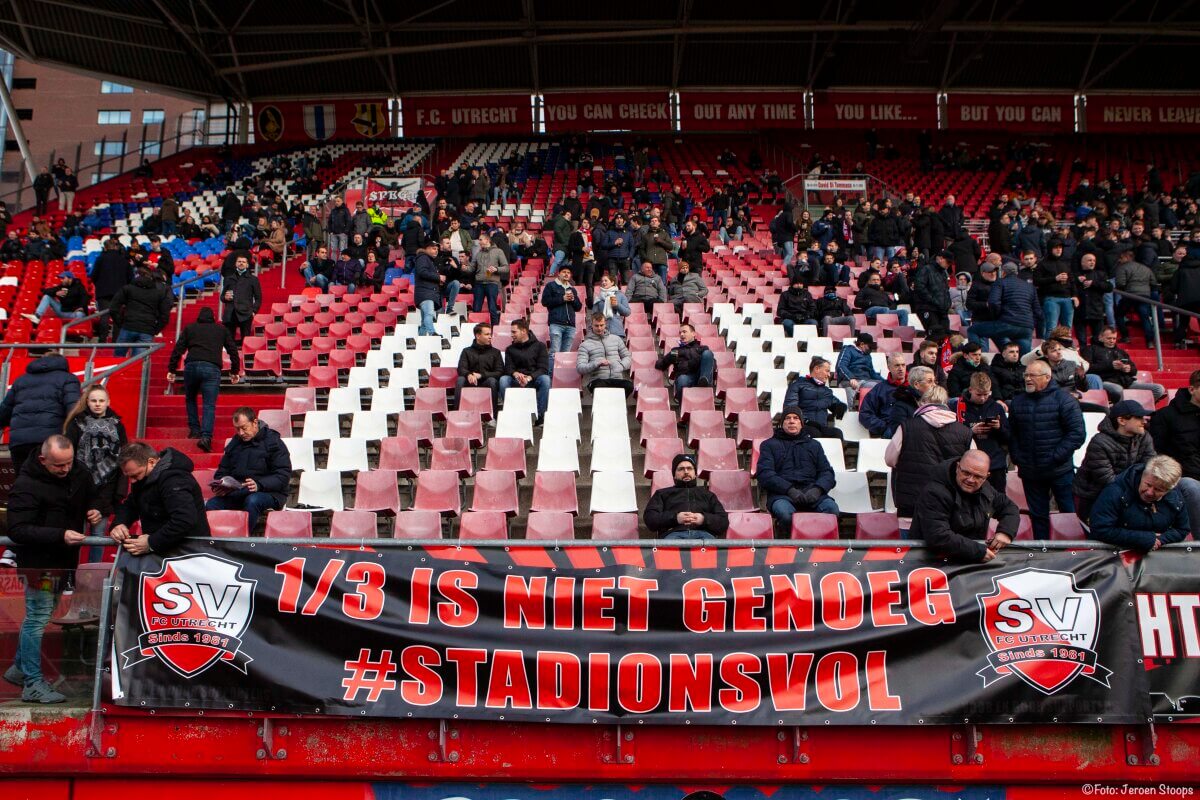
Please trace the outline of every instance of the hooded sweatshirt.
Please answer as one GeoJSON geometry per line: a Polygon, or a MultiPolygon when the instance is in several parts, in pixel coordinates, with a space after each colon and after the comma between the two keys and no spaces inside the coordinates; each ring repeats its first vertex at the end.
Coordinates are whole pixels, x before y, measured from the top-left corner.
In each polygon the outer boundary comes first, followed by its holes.
{"type": "Polygon", "coordinates": [[[956,459],[973,447],[971,430],[957,420],[955,413],[943,405],[926,404],[919,407],[914,415],[898,427],[886,449],[884,459],[886,464],[893,468],[891,479],[894,500],[900,517],[911,518],[921,491],[932,478],[938,465],[948,459],[956,459]]]}

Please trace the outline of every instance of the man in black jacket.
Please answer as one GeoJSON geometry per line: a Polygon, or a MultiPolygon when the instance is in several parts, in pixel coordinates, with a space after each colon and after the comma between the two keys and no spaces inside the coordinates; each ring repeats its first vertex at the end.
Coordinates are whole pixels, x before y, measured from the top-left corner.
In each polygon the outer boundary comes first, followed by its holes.
{"type": "Polygon", "coordinates": [[[240,255],[235,262],[235,273],[224,279],[222,288],[223,310],[222,321],[236,339],[239,332],[242,339],[252,334],[254,316],[259,310],[262,304],[262,290],[258,277],[249,270],[249,259],[240,255]]]}
{"type": "Polygon", "coordinates": [[[1018,507],[1002,492],[996,491],[988,482],[990,463],[988,456],[979,450],[970,450],[956,460],[947,460],[940,465],[924,489],[916,506],[909,538],[922,539],[935,552],[957,561],[970,562],[988,562],[1016,538],[1020,519],[1018,507]],[[989,533],[989,522],[993,517],[999,522],[994,536],[989,533]]]}
{"type": "Polygon", "coordinates": [[[809,291],[803,278],[797,275],[791,279],[790,287],[780,295],[779,303],[776,309],[776,319],[784,328],[785,334],[789,337],[794,336],[794,329],[796,325],[817,325],[816,304],[809,291]]]}
{"type": "MultiPolygon", "coordinates": [[[[162,283],[154,279],[148,267],[140,266],[133,281],[119,289],[113,298],[111,306],[113,318],[120,327],[115,343],[149,343],[166,325],[172,306],[170,292],[162,283]]],[[[129,348],[114,349],[114,357],[123,358],[129,348]]]]}
{"type": "Polygon", "coordinates": [[[658,490],[649,500],[644,511],[645,524],[657,538],[674,539],[702,539],[723,538],[728,530],[728,516],[718,497],[708,489],[697,486],[696,456],[688,454],[677,454],[672,462],[673,486],[658,490]]]}
{"type": "Polygon", "coordinates": [[[329,251],[325,244],[320,244],[315,249],[312,257],[302,265],[301,272],[305,279],[307,286],[314,286],[325,291],[330,284],[335,266],[335,262],[328,257],[329,251]]]}
{"type": "MultiPolygon", "coordinates": [[[[132,265],[128,256],[121,248],[119,241],[110,239],[104,241],[103,251],[93,266],[91,274],[97,312],[110,309],[114,297],[120,289],[129,283],[133,275],[132,265]]],[[[107,342],[110,327],[110,318],[104,317],[97,321],[95,328],[98,342],[107,342]]]]}
{"type": "Polygon", "coordinates": [[[184,327],[172,353],[169,362],[167,378],[168,384],[174,383],[180,360],[187,354],[184,376],[185,403],[189,422],[189,438],[197,438],[199,449],[210,452],[222,370],[222,348],[228,353],[231,364],[231,383],[236,384],[240,381],[241,364],[236,344],[229,330],[216,322],[212,308],[204,308],[199,311],[197,321],[184,327]],[[201,419],[196,402],[197,395],[201,396],[203,403],[203,419],[201,419]]]}
{"type": "Polygon", "coordinates": [[[282,508],[287,499],[292,469],[290,454],[279,434],[260,421],[252,408],[242,406],[233,413],[235,435],[226,446],[220,463],[213,477],[215,482],[229,476],[240,484],[239,488],[214,487],[214,496],[205,503],[205,510],[242,510],[248,513],[248,529],[252,536],[260,516],[270,510],[282,508]]]}
{"type": "Polygon", "coordinates": [[[520,318],[512,321],[511,326],[512,341],[505,352],[503,374],[499,379],[499,397],[502,402],[507,389],[515,386],[521,388],[534,388],[536,392],[537,408],[537,424],[541,425],[547,408],[551,381],[549,373],[549,356],[546,346],[529,331],[528,319],[520,318]]]}
{"type": "Polygon", "coordinates": [[[87,315],[87,310],[90,299],[86,289],[72,272],[65,270],[59,274],[60,284],[43,289],[43,295],[34,314],[22,314],[36,325],[49,310],[59,319],[80,319],[87,315]]]}
{"type": "Polygon", "coordinates": [[[493,408],[497,407],[499,381],[504,372],[504,364],[501,352],[492,345],[492,325],[485,323],[479,323],[473,328],[474,342],[463,350],[460,356],[458,367],[456,406],[463,387],[487,387],[492,391],[493,408]]]}
{"type": "Polygon", "coordinates": [[[1117,346],[1119,335],[1115,327],[1107,326],[1100,330],[1096,343],[1080,347],[1079,355],[1089,363],[1088,373],[1098,376],[1112,403],[1121,401],[1125,389],[1143,389],[1151,392],[1156,403],[1166,395],[1166,389],[1158,383],[1137,381],[1138,368],[1128,352],[1117,346]]]}
{"type": "Polygon", "coordinates": [[[227,188],[221,200],[221,214],[223,230],[223,234],[227,234],[236,227],[242,215],[243,206],[241,201],[231,188],[227,188]]]}
{"type": "Polygon", "coordinates": [[[715,363],[715,359],[711,350],[696,339],[695,327],[684,322],[680,327],[679,345],[661,357],[656,362],[656,369],[662,370],[672,368],[671,377],[674,383],[674,395],[677,402],[681,401],[684,389],[691,386],[704,387],[712,386],[715,363]]]}
{"type": "Polygon", "coordinates": [[[100,522],[99,498],[88,469],[74,459],[74,450],[69,438],[56,434],[46,439],[38,453],[31,455],[12,485],[7,504],[8,534],[12,539],[25,584],[25,618],[20,629],[15,664],[3,674],[6,681],[23,686],[22,701],[46,704],[63,702],[66,698],[50,686],[43,677],[41,647],[43,634],[70,574],[78,562],[80,544],[86,536],[85,524],[100,522]]]}
{"type": "Polygon", "coordinates": [[[170,447],[159,453],[144,442],[133,442],[123,447],[118,457],[118,464],[130,484],[130,494],[117,509],[109,535],[132,555],[165,554],[187,537],[204,537],[210,535],[201,489],[193,476],[194,464],[186,455],[170,447]],[[132,536],[128,526],[141,521],[142,533],[136,537],[132,536]]]}
{"type": "Polygon", "coordinates": [[[933,261],[922,265],[916,272],[912,289],[912,305],[928,336],[935,336],[949,330],[949,318],[950,298],[948,278],[948,271],[953,259],[948,252],[939,252],[933,261]]]}
{"type": "Polygon", "coordinates": [[[337,195],[334,199],[334,205],[330,212],[326,228],[328,236],[328,243],[333,253],[338,254],[348,246],[348,237],[353,225],[352,217],[341,196],[337,195]]]}
{"type": "Polygon", "coordinates": [[[1025,366],[1021,361],[1020,345],[1014,341],[1008,343],[1001,349],[1000,354],[991,361],[989,369],[993,382],[993,392],[997,400],[1007,403],[1019,393],[1024,392],[1024,372],[1025,366]]]}

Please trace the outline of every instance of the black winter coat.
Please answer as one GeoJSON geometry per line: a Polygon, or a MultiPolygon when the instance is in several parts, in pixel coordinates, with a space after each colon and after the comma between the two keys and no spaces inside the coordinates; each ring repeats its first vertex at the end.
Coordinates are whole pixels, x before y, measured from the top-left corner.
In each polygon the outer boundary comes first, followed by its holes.
{"type": "Polygon", "coordinates": [[[68,363],[62,355],[46,355],[28,364],[24,374],[16,380],[0,402],[0,428],[10,427],[10,443],[14,445],[40,444],[48,437],[62,432],[64,421],[80,398],[80,380],[70,372],[68,363]]]}
{"type": "Polygon", "coordinates": [[[527,375],[533,380],[549,373],[549,360],[546,345],[539,340],[530,331],[528,340],[523,343],[511,342],[504,353],[504,374],[510,376],[517,372],[527,375]]]}
{"type": "Polygon", "coordinates": [[[928,310],[946,312],[950,306],[950,297],[947,272],[934,262],[923,264],[917,271],[912,289],[912,303],[914,310],[928,310]]]}
{"type": "Polygon", "coordinates": [[[973,281],[966,298],[965,305],[971,316],[971,322],[988,321],[993,320],[993,315],[988,300],[993,283],[979,278],[973,281]]]}
{"type": "Polygon", "coordinates": [[[816,319],[816,311],[815,302],[806,288],[790,288],[781,294],[776,311],[776,319],[781,321],[787,319],[801,325],[805,320],[816,319]]]}
{"type": "Polygon", "coordinates": [[[165,286],[148,275],[142,275],[119,289],[111,302],[113,321],[123,329],[145,334],[156,335],[165,328],[171,309],[171,294],[165,286]]]}
{"type": "Polygon", "coordinates": [[[984,558],[989,530],[989,522],[994,516],[998,521],[997,533],[1006,533],[1015,540],[1020,522],[1019,508],[1003,493],[998,492],[986,481],[976,493],[962,492],[955,478],[956,458],[941,463],[932,475],[918,501],[910,530],[910,538],[924,540],[926,545],[940,554],[957,561],[978,562],[984,558]]]}
{"type": "Polygon", "coordinates": [[[241,373],[241,363],[236,344],[228,328],[215,322],[215,317],[211,309],[201,309],[198,320],[184,327],[171,354],[168,366],[170,373],[179,372],[179,361],[187,354],[186,363],[201,362],[212,364],[220,369],[222,365],[221,349],[225,350],[230,358],[232,374],[241,373]]]}
{"type": "Polygon", "coordinates": [[[1093,270],[1081,270],[1076,277],[1076,294],[1080,299],[1080,304],[1076,313],[1086,320],[1104,320],[1106,315],[1104,303],[1104,296],[1112,291],[1112,287],[1109,281],[1109,275],[1099,269],[1093,270]],[[1091,280],[1091,287],[1085,287],[1081,281],[1082,277],[1091,280]]]}
{"type": "Polygon", "coordinates": [[[955,265],[954,272],[968,272],[973,279],[977,277],[979,270],[979,263],[982,256],[982,249],[974,238],[964,233],[946,249],[953,255],[955,265]]]}
{"type": "Polygon", "coordinates": [[[839,399],[827,384],[820,384],[810,376],[802,376],[789,385],[785,393],[784,407],[796,406],[800,408],[805,422],[814,422],[820,425],[827,425],[831,414],[840,417],[847,409],[846,404],[839,399]]]}
{"type": "Polygon", "coordinates": [[[1075,277],[1069,260],[1064,258],[1056,259],[1052,257],[1047,257],[1035,268],[1033,278],[1040,300],[1048,297],[1065,298],[1070,298],[1074,294],[1075,277]],[[1057,276],[1065,272],[1069,279],[1064,283],[1058,282],[1057,276]]]}
{"type": "Polygon", "coordinates": [[[768,508],[777,499],[786,498],[791,488],[807,489],[811,487],[818,487],[827,495],[835,485],[835,474],[820,444],[804,429],[793,436],[781,429],[777,429],[772,437],[761,444],[756,476],[760,486],[769,493],[767,502],[768,508]]]}
{"type": "Polygon", "coordinates": [[[1022,479],[1046,480],[1073,471],[1072,455],[1085,441],[1085,431],[1081,409],[1077,400],[1052,381],[1045,390],[1033,393],[1023,392],[1015,396],[1010,404],[1011,454],[1022,479]]]}
{"type": "Polygon", "coordinates": [[[7,509],[8,535],[12,538],[19,565],[23,568],[73,570],[78,562],[79,546],[67,546],[63,537],[67,530],[85,533],[87,510],[99,508],[95,485],[89,472],[78,460],[64,479],[53,476],[40,462],[38,452],[33,452],[16,478],[10,491],[7,509]]]}
{"type": "Polygon", "coordinates": [[[889,413],[887,428],[882,438],[891,438],[900,426],[914,415],[919,405],[920,399],[916,392],[906,383],[895,388],[893,392],[892,403],[889,413]]]}
{"type": "Polygon", "coordinates": [[[43,294],[59,300],[61,309],[65,312],[86,311],[91,299],[84,285],[78,280],[73,280],[69,286],[59,285],[44,289],[43,294]],[[66,294],[58,299],[57,294],[60,289],[66,289],[66,294]]]}
{"type": "Polygon", "coordinates": [[[1118,347],[1109,348],[1100,344],[1086,345],[1080,349],[1080,356],[1089,362],[1089,373],[1095,374],[1100,377],[1102,381],[1115,383],[1127,389],[1136,381],[1137,369],[1128,352],[1118,347]],[[1117,360],[1127,360],[1132,366],[1129,372],[1118,371],[1114,365],[1117,360]]]}
{"type": "Polygon", "coordinates": [[[462,351],[458,365],[458,376],[465,378],[472,373],[480,373],[482,381],[490,378],[499,379],[504,373],[504,366],[501,352],[496,347],[489,345],[483,346],[473,343],[462,351]]]}
{"type": "Polygon", "coordinates": [[[194,464],[186,455],[172,448],[167,448],[160,455],[158,462],[148,476],[132,485],[130,494],[116,511],[114,523],[127,526],[140,520],[143,533],[148,536],[151,550],[158,554],[165,554],[187,537],[202,537],[210,535],[201,488],[193,476],[194,464]]]}
{"type": "Polygon", "coordinates": [[[292,469],[289,451],[282,441],[279,433],[260,421],[258,433],[249,441],[245,441],[239,436],[235,435],[226,446],[220,463],[214,474],[214,481],[226,476],[232,476],[240,482],[250,477],[257,483],[259,491],[271,494],[282,505],[287,499],[292,469]]]}
{"type": "Polygon", "coordinates": [[[925,415],[930,407],[926,407],[903,423],[899,429],[902,433],[901,448],[897,463],[891,473],[891,487],[898,514],[903,517],[912,517],[920,494],[939,464],[948,458],[957,459],[971,447],[972,437],[970,430],[964,425],[956,421],[935,427],[925,420],[925,415]]]}
{"type": "Polygon", "coordinates": [[[1110,419],[1107,415],[1100,423],[1097,434],[1089,441],[1083,461],[1075,475],[1073,491],[1076,496],[1093,501],[1107,485],[1113,482],[1120,473],[1134,464],[1143,464],[1155,455],[1154,443],[1149,433],[1133,436],[1119,435],[1110,419]]]}
{"type": "Polygon", "coordinates": [[[1168,405],[1154,414],[1149,425],[1149,432],[1153,438],[1157,453],[1172,457],[1182,466],[1184,476],[1200,480],[1200,407],[1191,401],[1189,391],[1186,387],[1180,389],[1168,405]]]}
{"type": "Polygon", "coordinates": [[[1102,490],[1090,513],[1090,538],[1142,552],[1149,552],[1156,543],[1156,533],[1161,535],[1162,544],[1181,542],[1191,532],[1188,511],[1179,488],[1175,487],[1156,503],[1146,504],[1137,491],[1146,465],[1136,463],[1120,473],[1114,481],[1102,490]]]}
{"type": "Polygon", "coordinates": [[[964,397],[975,373],[989,373],[989,365],[981,360],[978,366],[974,365],[965,357],[960,357],[957,362],[946,375],[946,388],[949,398],[964,397]]]}
{"type": "Polygon", "coordinates": [[[974,424],[992,419],[998,419],[1000,427],[989,431],[984,435],[971,435],[977,448],[988,455],[991,460],[990,470],[1007,469],[1008,457],[1007,445],[1011,431],[1007,414],[1004,408],[994,396],[989,398],[981,405],[961,399],[957,405],[956,414],[958,420],[970,428],[974,424]]]}
{"type": "Polygon", "coordinates": [[[677,485],[660,489],[649,499],[644,512],[644,522],[653,534],[661,538],[674,531],[690,530],[676,522],[676,515],[681,512],[694,512],[704,515],[704,521],[699,528],[719,537],[724,537],[728,528],[728,516],[718,497],[707,488],[697,486],[693,484],[689,486],[677,485]]]}
{"type": "Polygon", "coordinates": [[[1003,356],[996,356],[992,361],[989,368],[993,381],[993,394],[996,399],[1007,402],[1020,393],[1024,392],[1024,366],[1020,361],[1010,364],[1004,361],[1003,356]]]}
{"type": "Polygon", "coordinates": [[[679,258],[692,266],[692,271],[698,273],[702,264],[702,254],[712,250],[706,235],[698,230],[689,235],[685,234],[682,239],[679,254],[679,258]]]}
{"type": "Polygon", "coordinates": [[[262,289],[258,277],[248,270],[244,273],[235,273],[225,278],[222,287],[222,297],[227,292],[232,292],[232,300],[224,302],[222,321],[226,322],[237,321],[241,322],[249,320],[258,312],[262,304],[262,289]]]}
{"type": "Polygon", "coordinates": [[[1186,257],[1170,280],[1169,287],[1176,304],[1185,306],[1200,303],[1200,260],[1186,257]]]}
{"type": "Polygon", "coordinates": [[[669,367],[674,367],[670,377],[674,379],[682,375],[698,375],[700,371],[700,363],[702,354],[709,349],[697,340],[693,340],[691,343],[678,345],[656,361],[656,369],[663,370],[669,367]]]}
{"type": "Polygon", "coordinates": [[[118,290],[130,282],[132,275],[132,265],[127,255],[119,250],[103,251],[93,266],[90,276],[97,300],[112,298],[118,290]]]}

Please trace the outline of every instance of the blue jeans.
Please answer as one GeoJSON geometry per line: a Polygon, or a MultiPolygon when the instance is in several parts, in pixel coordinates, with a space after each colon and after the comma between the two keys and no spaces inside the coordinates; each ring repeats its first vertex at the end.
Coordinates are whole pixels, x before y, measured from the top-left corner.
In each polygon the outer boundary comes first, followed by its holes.
{"type": "Polygon", "coordinates": [[[259,517],[264,513],[270,510],[280,509],[282,505],[276,497],[266,492],[258,491],[253,492],[243,488],[234,491],[224,496],[210,498],[205,504],[205,510],[240,510],[248,513],[248,530],[253,536],[259,517]]]}
{"type": "MultiPolygon", "coordinates": [[[[785,497],[779,497],[770,504],[769,510],[774,519],[783,527],[790,531],[792,517],[798,510],[791,500],[785,497]]],[[[820,513],[839,514],[840,510],[836,502],[830,496],[824,495],[811,510],[811,513],[820,513]]]]}
{"type": "Polygon", "coordinates": [[[781,323],[785,331],[785,335],[788,337],[793,337],[794,331],[794,327],[798,324],[812,325],[815,326],[818,324],[816,319],[808,319],[804,320],[799,323],[789,319],[783,319],[781,323]]]}
{"type": "Polygon", "coordinates": [[[565,262],[566,258],[566,252],[562,250],[555,250],[553,253],[553,257],[549,274],[552,275],[556,274],[559,266],[565,262]]]}
{"type": "MultiPolygon", "coordinates": [[[[1103,295],[1103,299],[1106,324],[1112,326],[1116,326],[1115,307],[1115,295],[1110,292],[1103,295]]],[[[1110,280],[1110,285],[1115,285],[1115,281],[1110,280]]]]}
{"type": "Polygon", "coordinates": [[[172,221],[167,221],[163,220],[161,224],[162,232],[161,230],[163,236],[172,236],[176,234],[177,230],[177,223],[172,221]]]}
{"type": "Polygon", "coordinates": [[[668,282],[668,266],[664,264],[659,265],[657,264],[653,266],[654,273],[658,275],[665,286],[668,282]]]}
{"type": "Polygon", "coordinates": [[[1102,380],[1097,374],[1089,373],[1085,375],[1087,387],[1090,390],[1095,390],[1097,389],[1102,390],[1105,388],[1102,380]]]}
{"type": "Polygon", "coordinates": [[[421,321],[418,330],[418,335],[435,335],[436,331],[434,324],[437,318],[437,309],[433,300],[426,300],[420,303],[419,308],[421,315],[421,321]]]}
{"type": "Polygon", "coordinates": [[[708,540],[717,538],[714,535],[707,531],[700,529],[674,531],[661,538],[668,540],[708,540]]]}
{"type": "Polygon", "coordinates": [[[894,246],[890,247],[872,246],[870,249],[870,258],[873,260],[877,258],[886,262],[895,255],[899,248],[894,246]]]}
{"type": "Polygon", "coordinates": [[[492,325],[498,324],[500,315],[498,302],[500,286],[496,283],[475,282],[473,289],[473,300],[472,311],[479,312],[482,308],[484,300],[486,298],[492,325]]]}
{"type": "Polygon", "coordinates": [[[677,402],[681,400],[684,388],[695,386],[700,378],[707,379],[708,385],[712,385],[715,366],[715,359],[711,350],[706,350],[701,354],[699,370],[697,375],[685,374],[675,376],[674,396],[677,402]]]}
{"type": "Polygon", "coordinates": [[[1060,324],[1072,328],[1075,308],[1071,298],[1057,297],[1047,297],[1042,300],[1043,320],[1043,339],[1049,338],[1052,330],[1060,324]]]}
{"type": "Polygon", "coordinates": [[[461,283],[457,280],[449,280],[444,287],[444,296],[443,300],[444,304],[443,310],[452,313],[459,293],[461,288],[461,283]]]}
{"type": "MultiPolygon", "coordinates": [[[[145,343],[152,342],[153,338],[152,334],[130,331],[123,328],[119,333],[115,342],[116,344],[145,343]]],[[[123,358],[129,350],[141,351],[144,348],[115,348],[113,355],[118,358],[123,358]]]]}
{"type": "Polygon", "coordinates": [[[998,321],[983,321],[972,324],[968,330],[968,341],[981,344],[985,352],[988,348],[987,339],[991,339],[996,345],[998,350],[1010,341],[1018,343],[1022,355],[1029,352],[1032,348],[1032,331],[1013,325],[998,321]]]}
{"type": "Polygon", "coordinates": [[[569,326],[553,323],[549,323],[549,340],[547,345],[549,353],[552,355],[557,352],[569,352],[577,329],[573,326],[569,326]]]}
{"type": "Polygon", "coordinates": [[[43,680],[41,647],[45,629],[49,623],[61,589],[57,584],[61,579],[61,575],[52,575],[43,581],[35,574],[28,579],[25,589],[25,617],[20,628],[15,663],[24,676],[24,685],[27,687],[43,680]]]}
{"type": "Polygon", "coordinates": [[[795,254],[795,247],[794,242],[789,241],[781,244],[775,244],[775,251],[783,258],[783,265],[785,269],[791,266],[794,260],[795,254]]]}
{"type": "Polygon", "coordinates": [[[35,314],[39,319],[43,317],[48,309],[52,309],[56,317],[63,319],[76,319],[83,318],[86,314],[82,311],[78,311],[66,312],[62,311],[60,301],[48,295],[43,295],[35,312],[35,314]]]}
{"type": "MultiPolygon", "coordinates": [[[[528,385],[535,389],[536,397],[537,412],[539,417],[544,416],[548,405],[549,392],[551,388],[551,379],[549,375],[543,375],[531,381],[528,385]]],[[[507,389],[518,385],[510,375],[504,375],[499,378],[499,396],[502,403],[507,389]]]]}
{"type": "Polygon", "coordinates": [[[1049,524],[1049,503],[1052,492],[1062,513],[1075,513],[1073,490],[1074,470],[1072,469],[1062,475],[1042,480],[1038,480],[1021,475],[1030,514],[1034,538],[1038,540],[1048,540],[1050,535],[1049,524]]]}
{"type": "Polygon", "coordinates": [[[185,365],[184,374],[184,392],[189,431],[198,431],[202,438],[211,439],[213,434],[216,408],[221,376],[220,367],[208,362],[192,362],[185,365]],[[203,418],[197,406],[197,395],[200,395],[203,405],[203,418]]]}
{"type": "Polygon", "coordinates": [[[302,270],[302,274],[305,278],[308,285],[318,287],[323,291],[327,289],[329,285],[329,278],[323,275],[317,275],[311,267],[305,266],[302,270]]]}
{"type": "Polygon", "coordinates": [[[1128,317],[1135,309],[1141,319],[1145,336],[1148,343],[1152,343],[1154,338],[1154,331],[1153,308],[1149,303],[1135,301],[1128,298],[1120,298],[1116,308],[1117,326],[1122,338],[1128,338],[1128,317]]]}
{"type": "Polygon", "coordinates": [[[865,311],[865,316],[873,325],[876,314],[897,314],[900,326],[907,326],[909,321],[909,313],[907,309],[892,309],[885,306],[868,307],[865,311]]]}
{"type": "Polygon", "coordinates": [[[330,252],[331,256],[335,261],[339,259],[341,252],[348,246],[348,234],[340,233],[328,233],[330,252]]]}

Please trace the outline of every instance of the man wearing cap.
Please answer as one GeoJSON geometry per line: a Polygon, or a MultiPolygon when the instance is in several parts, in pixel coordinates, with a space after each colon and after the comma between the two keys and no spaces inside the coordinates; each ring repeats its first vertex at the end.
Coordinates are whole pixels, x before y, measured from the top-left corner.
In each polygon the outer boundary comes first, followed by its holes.
{"type": "Polygon", "coordinates": [[[848,409],[845,403],[841,402],[828,385],[831,372],[831,365],[829,361],[819,356],[814,356],[810,362],[809,374],[801,377],[791,383],[786,390],[784,407],[796,407],[801,411],[804,423],[810,430],[812,436],[843,439],[843,433],[835,426],[833,418],[840,418],[848,409]]]}
{"type": "Polygon", "coordinates": [[[1080,302],[1075,295],[1073,271],[1070,260],[1063,257],[1064,244],[1061,238],[1055,237],[1049,241],[1049,255],[1035,268],[1033,277],[1043,311],[1042,339],[1050,338],[1050,332],[1060,323],[1068,327],[1073,325],[1074,311],[1080,302]]]}
{"type": "Polygon", "coordinates": [[[861,388],[870,388],[885,379],[875,370],[871,356],[876,346],[874,337],[869,333],[863,332],[858,334],[853,346],[843,346],[837,361],[836,368],[839,384],[846,383],[855,391],[861,388]]]}
{"type": "Polygon", "coordinates": [[[86,287],[69,271],[65,270],[59,274],[60,284],[43,290],[43,295],[34,314],[27,313],[22,315],[36,325],[47,311],[51,311],[59,319],[76,319],[85,317],[90,299],[86,287]]]}
{"type": "Polygon", "coordinates": [[[1017,277],[1017,265],[1006,261],[1001,268],[1001,279],[993,284],[989,294],[988,305],[995,319],[972,324],[968,331],[968,339],[985,347],[989,338],[996,343],[998,350],[1010,341],[1018,342],[1022,355],[1032,349],[1032,336],[1042,317],[1042,310],[1034,287],[1017,277]]]}
{"type": "Polygon", "coordinates": [[[1113,405],[1108,414],[1099,424],[1098,431],[1088,443],[1085,456],[1075,476],[1073,487],[1077,515],[1084,524],[1088,523],[1092,505],[1103,489],[1113,482],[1119,474],[1132,465],[1144,463],[1156,455],[1153,440],[1146,430],[1147,411],[1137,401],[1125,400],[1113,405]]]}
{"type": "Polygon", "coordinates": [[[724,538],[728,528],[728,516],[718,497],[708,489],[697,485],[696,457],[690,454],[677,454],[672,462],[673,486],[660,489],[649,499],[644,512],[644,522],[656,538],[675,539],[703,539],[724,538]]]}
{"type": "Polygon", "coordinates": [[[998,278],[1001,264],[1003,260],[999,254],[992,252],[981,262],[979,275],[972,282],[965,299],[965,304],[971,323],[990,321],[993,317],[988,301],[991,290],[998,278]]]}
{"type": "Polygon", "coordinates": [[[792,515],[798,511],[838,514],[840,510],[829,493],[835,487],[835,475],[822,447],[805,428],[803,410],[794,406],[785,406],[781,422],[771,439],[766,440],[761,445],[756,475],[759,485],[768,492],[767,507],[774,518],[780,535],[790,535],[792,515]]]}
{"type": "Polygon", "coordinates": [[[988,481],[990,462],[986,454],[978,450],[969,450],[956,459],[950,459],[940,463],[920,494],[913,516],[910,538],[924,540],[927,546],[941,555],[960,562],[988,562],[1016,538],[1020,519],[1019,510],[1003,491],[997,491],[988,481]],[[989,530],[989,521],[997,519],[997,531],[993,536],[989,530]]]}

